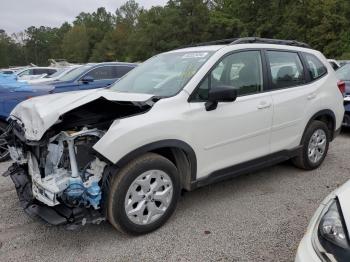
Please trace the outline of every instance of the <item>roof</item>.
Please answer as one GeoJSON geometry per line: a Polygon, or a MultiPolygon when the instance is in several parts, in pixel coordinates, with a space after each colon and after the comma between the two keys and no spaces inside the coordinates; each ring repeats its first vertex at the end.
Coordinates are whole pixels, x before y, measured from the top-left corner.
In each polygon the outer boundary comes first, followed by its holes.
{"type": "Polygon", "coordinates": [[[223,47],[225,47],[225,45],[209,45],[205,46],[199,46],[185,47],[178,49],[176,49],[169,52],[178,52],[189,51],[187,52],[196,51],[214,51],[214,52],[222,48],[223,47]]]}
{"type": "Polygon", "coordinates": [[[136,63],[120,62],[103,62],[99,63],[93,64],[93,66],[104,65],[118,65],[133,66],[137,66],[137,64],[136,63]]]}
{"type": "Polygon", "coordinates": [[[247,37],[243,38],[233,38],[217,40],[213,41],[194,44],[177,49],[182,50],[186,49],[186,51],[191,51],[191,47],[193,51],[216,51],[221,48],[225,46],[233,45],[250,44],[256,44],[286,46],[295,47],[308,48],[312,48],[308,44],[294,40],[288,40],[274,39],[254,37],[247,37]]]}

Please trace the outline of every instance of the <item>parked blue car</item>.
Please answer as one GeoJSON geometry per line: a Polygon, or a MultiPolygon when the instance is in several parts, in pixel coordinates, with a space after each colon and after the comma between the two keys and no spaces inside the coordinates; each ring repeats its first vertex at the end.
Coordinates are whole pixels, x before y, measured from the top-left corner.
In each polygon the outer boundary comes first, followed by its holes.
{"type": "MultiPolygon", "coordinates": [[[[111,62],[107,63],[89,64],[78,67],[60,78],[54,81],[43,84],[31,85],[25,82],[16,82],[10,77],[0,80],[0,135],[4,132],[7,126],[6,120],[16,105],[23,101],[32,97],[56,93],[72,91],[85,90],[106,87],[113,83],[137,66],[137,64],[130,63],[111,62]]],[[[5,160],[8,156],[7,148],[5,145],[5,141],[0,140],[0,161],[5,160]]]]}
{"type": "Polygon", "coordinates": [[[345,113],[343,122],[343,126],[350,127],[350,64],[345,64],[336,71],[336,74],[339,80],[343,81],[345,84],[345,96],[344,101],[345,113]]]}

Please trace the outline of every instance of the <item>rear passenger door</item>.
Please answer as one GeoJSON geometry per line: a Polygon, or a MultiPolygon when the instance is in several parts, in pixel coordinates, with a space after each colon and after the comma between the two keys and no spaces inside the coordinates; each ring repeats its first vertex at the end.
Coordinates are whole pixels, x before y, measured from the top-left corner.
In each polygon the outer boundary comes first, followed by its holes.
{"type": "Polygon", "coordinates": [[[305,127],[305,112],[307,112],[310,100],[314,99],[315,93],[315,89],[313,85],[307,84],[309,82],[309,76],[306,65],[303,61],[302,54],[297,52],[278,50],[265,50],[267,67],[269,72],[269,81],[268,90],[272,97],[274,107],[271,134],[271,152],[277,152],[282,150],[294,148],[300,144],[300,140],[305,127]]]}

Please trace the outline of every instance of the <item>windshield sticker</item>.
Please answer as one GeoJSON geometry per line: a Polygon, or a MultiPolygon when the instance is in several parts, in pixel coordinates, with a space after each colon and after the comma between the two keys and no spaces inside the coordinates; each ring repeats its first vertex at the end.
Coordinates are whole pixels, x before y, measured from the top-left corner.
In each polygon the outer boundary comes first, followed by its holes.
{"type": "Polygon", "coordinates": [[[203,58],[207,56],[209,54],[206,52],[201,52],[199,53],[188,53],[182,56],[182,59],[193,58],[203,58]]]}

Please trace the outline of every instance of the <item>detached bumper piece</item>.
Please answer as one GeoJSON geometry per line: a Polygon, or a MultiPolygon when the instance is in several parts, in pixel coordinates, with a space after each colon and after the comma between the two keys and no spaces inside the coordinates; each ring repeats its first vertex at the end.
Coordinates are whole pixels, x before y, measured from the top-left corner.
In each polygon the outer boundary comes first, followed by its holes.
{"type": "Polygon", "coordinates": [[[20,203],[21,206],[28,215],[33,218],[39,218],[48,223],[54,225],[71,225],[71,228],[89,223],[98,224],[106,219],[101,214],[101,213],[93,209],[82,208],[78,207],[69,207],[62,204],[52,207],[46,205],[35,199],[32,193],[32,185],[31,178],[25,169],[17,164],[13,164],[3,175],[5,177],[10,176],[15,186],[20,203]]]}

